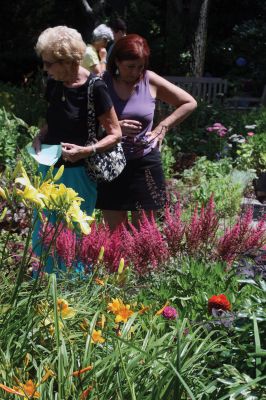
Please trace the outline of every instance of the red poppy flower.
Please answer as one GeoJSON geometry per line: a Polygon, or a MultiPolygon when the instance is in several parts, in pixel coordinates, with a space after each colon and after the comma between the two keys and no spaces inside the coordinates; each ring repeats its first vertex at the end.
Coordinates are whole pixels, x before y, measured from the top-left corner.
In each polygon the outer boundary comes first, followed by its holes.
{"type": "Polygon", "coordinates": [[[208,310],[210,314],[213,308],[217,309],[221,309],[225,311],[227,311],[231,310],[231,305],[229,301],[225,295],[223,294],[219,294],[221,295],[215,295],[211,297],[208,301],[208,310]]]}

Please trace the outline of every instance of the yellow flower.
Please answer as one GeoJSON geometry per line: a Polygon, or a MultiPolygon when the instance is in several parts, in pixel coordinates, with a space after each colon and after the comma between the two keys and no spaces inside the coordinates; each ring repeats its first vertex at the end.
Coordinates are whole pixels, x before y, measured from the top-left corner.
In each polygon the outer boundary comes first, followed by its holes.
{"type": "Polygon", "coordinates": [[[105,342],[105,340],[102,336],[102,331],[100,330],[97,331],[94,329],[91,336],[92,343],[101,343],[105,342]]]}
{"type": "Polygon", "coordinates": [[[104,254],[105,249],[104,246],[101,246],[98,257],[98,260],[97,261],[99,262],[103,260],[104,254]]]}
{"type": "Polygon", "coordinates": [[[25,384],[19,383],[19,386],[17,387],[13,387],[13,389],[5,385],[1,384],[0,383],[0,388],[1,388],[7,392],[13,394],[20,396],[24,398],[24,400],[36,398],[40,398],[40,393],[36,391],[37,387],[33,382],[32,380],[28,380],[25,384]]]}
{"type": "Polygon", "coordinates": [[[94,220],[93,217],[86,215],[80,208],[80,207],[76,201],[74,201],[67,212],[67,217],[69,220],[69,222],[74,223],[72,222],[78,223],[83,234],[87,235],[91,232],[90,223],[94,220]]]}
{"type": "Polygon", "coordinates": [[[119,310],[116,316],[115,321],[117,323],[121,322],[125,322],[125,324],[128,320],[134,313],[131,309],[130,311],[130,305],[123,305],[119,310]]]}
{"type": "Polygon", "coordinates": [[[62,299],[58,299],[57,302],[57,306],[58,312],[59,312],[62,319],[66,319],[71,318],[74,316],[75,316],[76,312],[73,308],[68,306],[68,302],[66,300],[62,299]]]}
{"type": "Polygon", "coordinates": [[[97,321],[96,325],[100,327],[102,328],[100,329],[104,329],[104,327],[106,322],[106,318],[104,314],[102,314],[100,320],[97,321]]]}
{"type": "Polygon", "coordinates": [[[5,191],[1,186],[0,189],[0,196],[4,199],[6,200],[7,199],[5,191]]]}
{"type": "Polygon", "coordinates": [[[124,258],[121,258],[119,264],[118,270],[118,274],[122,274],[124,268],[125,262],[124,263],[124,258]]]}
{"type": "Polygon", "coordinates": [[[64,170],[64,165],[62,165],[58,170],[56,174],[53,178],[54,181],[56,181],[60,179],[63,174],[64,170]]]}
{"type": "Polygon", "coordinates": [[[121,300],[116,298],[117,299],[112,299],[112,302],[110,303],[108,303],[108,311],[112,312],[113,314],[117,314],[124,305],[122,301],[121,300]]]}

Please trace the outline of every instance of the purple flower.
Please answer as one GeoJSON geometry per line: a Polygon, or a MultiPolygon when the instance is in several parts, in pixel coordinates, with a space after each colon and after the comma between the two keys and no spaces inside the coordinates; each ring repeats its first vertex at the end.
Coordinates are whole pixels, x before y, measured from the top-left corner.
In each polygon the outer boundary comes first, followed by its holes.
{"type": "Polygon", "coordinates": [[[172,320],[176,318],[177,318],[178,314],[175,308],[170,306],[166,306],[163,311],[162,314],[166,319],[170,319],[172,320]]]}

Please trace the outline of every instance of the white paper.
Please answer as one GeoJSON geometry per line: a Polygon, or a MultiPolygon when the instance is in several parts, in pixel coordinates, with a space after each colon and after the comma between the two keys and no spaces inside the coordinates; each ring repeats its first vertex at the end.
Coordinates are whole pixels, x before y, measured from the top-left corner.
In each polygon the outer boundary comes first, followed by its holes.
{"type": "Polygon", "coordinates": [[[54,145],[42,144],[41,147],[41,151],[37,154],[35,153],[35,149],[30,145],[27,146],[27,150],[30,155],[40,164],[51,166],[55,164],[59,159],[61,157],[62,151],[62,146],[60,145],[54,145]]]}

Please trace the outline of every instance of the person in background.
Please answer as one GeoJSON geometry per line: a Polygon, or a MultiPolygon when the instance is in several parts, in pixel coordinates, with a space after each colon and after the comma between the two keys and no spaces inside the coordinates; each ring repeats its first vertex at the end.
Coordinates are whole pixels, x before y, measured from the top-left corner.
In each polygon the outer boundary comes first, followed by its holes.
{"type": "Polygon", "coordinates": [[[129,210],[131,213],[131,221],[137,227],[143,210],[149,218],[155,211],[164,208],[166,200],[165,184],[159,147],[166,133],[173,127],[179,124],[190,115],[197,105],[195,99],[185,91],[148,69],[150,50],[145,39],[137,34],[129,34],[119,39],[114,45],[103,78],[106,83],[116,111],[122,131],[122,142],[127,162],[126,166],[118,178],[109,183],[100,183],[98,187],[98,195],[96,207],[102,210],[105,222],[109,225],[110,229],[114,230],[122,223],[127,223],[129,210]],[[153,127],[155,104],[157,99],[173,106],[174,111],[153,127]]]}
{"type": "Polygon", "coordinates": [[[110,28],[104,24],[101,24],[94,29],[92,33],[92,44],[87,45],[86,52],[84,58],[82,62],[82,66],[91,72],[98,75],[102,74],[106,70],[107,56],[107,52],[106,48],[109,41],[113,40],[113,34],[111,28],[110,28]]]}
{"type": "Polygon", "coordinates": [[[110,21],[109,25],[112,30],[114,38],[114,43],[112,43],[108,50],[107,55],[107,63],[114,45],[121,37],[126,36],[127,32],[127,26],[124,20],[118,17],[110,21]]]}
{"type": "MultiPolygon", "coordinates": [[[[113,104],[104,82],[100,79],[95,82],[93,89],[95,104],[96,126],[102,125],[106,132],[106,136],[93,145],[85,146],[88,138],[87,116],[88,88],[89,83],[92,78],[92,74],[80,65],[85,53],[86,45],[83,41],[81,35],[74,29],[63,26],[57,26],[43,31],[39,37],[36,46],[36,52],[41,57],[44,71],[48,72],[48,78],[46,92],[46,98],[48,102],[47,117],[47,122],[33,140],[33,147],[38,154],[42,144],[62,144],[62,156],[55,165],[54,174],[62,164],[64,167],[64,172],[58,183],[62,183],[71,188],[84,200],[81,204],[82,210],[91,215],[95,207],[97,192],[97,185],[86,172],[85,159],[96,152],[102,152],[113,146],[121,140],[121,130],[114,109],[113,104]]],[[[39,232],[40,224],[36,224],[32,240],[35,253],[38,255],[39,232]]],[[[39,164],[39,171],[45,176],[48,171],[49,167],[39,164]]],[[[52,272],[51,262],[45,272],[52,272]]]]}

